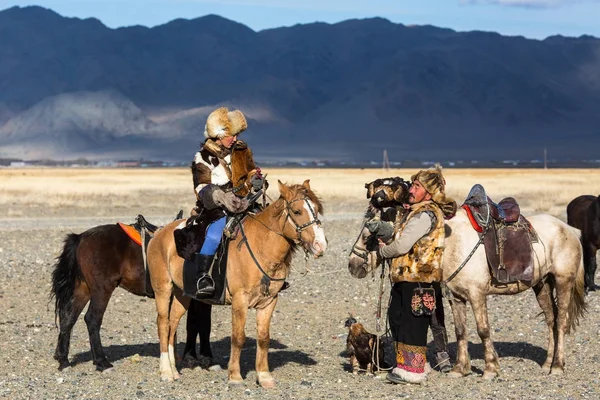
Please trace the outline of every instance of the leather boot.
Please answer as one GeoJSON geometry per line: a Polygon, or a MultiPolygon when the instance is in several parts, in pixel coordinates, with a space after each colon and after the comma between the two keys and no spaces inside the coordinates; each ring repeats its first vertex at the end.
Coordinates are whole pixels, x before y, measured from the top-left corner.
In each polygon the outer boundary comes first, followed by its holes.
{"type": "Polygon", "coordinates": [[[210,269],[212,262],[214,258],[214,255],[210,255],[196,254],[195,262],[196,266],[196,298],[206,298],[212,296],[215,290],[214,286],[214,282],[212,278],[208,273],[210,269]]]}

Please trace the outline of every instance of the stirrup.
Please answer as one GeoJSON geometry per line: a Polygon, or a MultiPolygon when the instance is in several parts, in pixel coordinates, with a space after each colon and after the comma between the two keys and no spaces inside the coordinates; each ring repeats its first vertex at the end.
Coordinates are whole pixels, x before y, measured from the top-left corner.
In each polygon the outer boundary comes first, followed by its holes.
{"type": "Polygon", "coordinates": [[[215,290],[214,285],[214,281],[210,275],[206,274],[205,274],[198,278],[198,279],[196,283],[196,296],[208,296],[213,294],[215,290]],[[208,286],[201,288],[200,287],[200,283],[204,281],[207,281],[208,286]]]}

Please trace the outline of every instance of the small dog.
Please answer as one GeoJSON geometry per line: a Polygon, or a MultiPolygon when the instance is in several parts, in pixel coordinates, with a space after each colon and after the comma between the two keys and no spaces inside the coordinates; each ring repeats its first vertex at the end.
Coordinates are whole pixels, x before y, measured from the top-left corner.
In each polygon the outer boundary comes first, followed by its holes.
{"type": "Polygon", "coordinates": [[[349,330],[346,344],[347,346],[347,354],[349,355],[353,373],[356,374],[362,371],[371,374],[380,369],[388,368],[386,364],[385,366],[383,343],[378,343],[377,335],[371,333],[366,330],[362,324],[358,323],[354,317],[351,316],[346,320],[345,325],[349,330]]]}

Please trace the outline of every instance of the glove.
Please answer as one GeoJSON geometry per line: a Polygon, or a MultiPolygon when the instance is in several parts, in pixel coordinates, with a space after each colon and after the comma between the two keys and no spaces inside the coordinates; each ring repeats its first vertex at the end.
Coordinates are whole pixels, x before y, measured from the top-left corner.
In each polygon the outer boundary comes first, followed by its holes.
{"type": "Polygon", "coordinates": [[[254,174],[256,175],[253,175],[250,181],[253,191],[255,191],[255,192],[259,190],[263,187],[264,182],[264,178],[258,174],[254,174]]]}
{"type": "Polygon", "coordinates": [[[232,213],[240,213],[244,211],[248,208],[248,200],[237,197],[234,193],[230,192],[225,192],[221,190],[215,190],[212,195],[213,202],[219,206],[224,208],[232,213]]]}
{"type": "Polygon", "coordinates": [[[389,223],[387,223],[378,219],[374,219],[364,224],[371,233],[376,235],[376,237],[386,243],[391,239],[394,233],[394,227],[389,223]]]}

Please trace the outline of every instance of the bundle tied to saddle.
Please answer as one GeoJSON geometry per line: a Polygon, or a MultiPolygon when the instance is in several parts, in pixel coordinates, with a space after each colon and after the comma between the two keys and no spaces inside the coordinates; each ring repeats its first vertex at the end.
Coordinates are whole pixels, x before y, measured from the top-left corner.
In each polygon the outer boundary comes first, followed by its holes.
{"type": "Polygon", "coordinates": [[[511,197],[505,198],[497,204],[490,199],[481,185],[476,184],[471,190],[462,207],[466,212],[472,226],[482,238],[489,266],[493,276],[496,281],[503,284],[520,281],[533,281],[534,262],[532,243],[538,241],[537,234],[530,223],[520,212],[520,208],[516,200],[511,197]]]}

